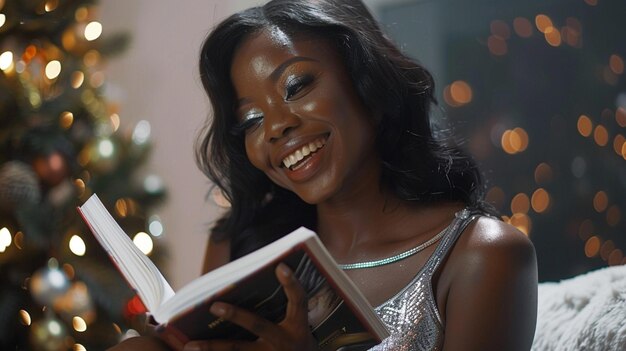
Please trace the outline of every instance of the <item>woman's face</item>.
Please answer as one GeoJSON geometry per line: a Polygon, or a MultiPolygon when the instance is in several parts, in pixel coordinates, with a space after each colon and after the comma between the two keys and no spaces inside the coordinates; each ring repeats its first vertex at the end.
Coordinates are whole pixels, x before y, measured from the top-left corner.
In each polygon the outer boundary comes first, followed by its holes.
{"type": "Polygon", "coordinates": [[[230,72],[238,101],[236,129],[244,133],[247,156],[253,165],[262,171],[276,184],[292,191],[308,203],[317,204],[352,188],[364,172],[376,171],[380,164],[374,149],[374,131],[369,114],[356,92],[341,59],[332,46],[324,40],[308,38],[291,39],[278,29],[269,29],[253,35],[242,43],[235,53],[230,72]]]}

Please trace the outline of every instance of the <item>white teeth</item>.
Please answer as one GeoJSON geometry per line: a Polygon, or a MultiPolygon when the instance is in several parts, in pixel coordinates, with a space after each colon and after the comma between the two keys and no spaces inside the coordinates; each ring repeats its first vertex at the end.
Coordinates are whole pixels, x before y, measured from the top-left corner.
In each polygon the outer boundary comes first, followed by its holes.
{"type": "Polygon", "coordinates": [[[325,145],[325,139],[318,139],[306,145],[305,145],[300,149],[297,150],[283,159],[283,164],[285,168],[289,168],[297,163],[303,159],[307,156],[313,153],[325,145]]]}

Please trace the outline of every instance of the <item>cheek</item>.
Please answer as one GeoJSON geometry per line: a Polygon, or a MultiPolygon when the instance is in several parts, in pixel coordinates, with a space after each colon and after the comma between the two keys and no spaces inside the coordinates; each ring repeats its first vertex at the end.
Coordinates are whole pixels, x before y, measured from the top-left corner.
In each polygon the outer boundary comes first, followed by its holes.
{"type": "Polygon", "coordinates": [[[262,147],[262,137],[256,135],[256,133],[245,136],[245,144],[246,154],[249,160],[254,166],[264,172],[263,165],[267,163],[263,161],[268,159],[267,154],[262,147]]]}

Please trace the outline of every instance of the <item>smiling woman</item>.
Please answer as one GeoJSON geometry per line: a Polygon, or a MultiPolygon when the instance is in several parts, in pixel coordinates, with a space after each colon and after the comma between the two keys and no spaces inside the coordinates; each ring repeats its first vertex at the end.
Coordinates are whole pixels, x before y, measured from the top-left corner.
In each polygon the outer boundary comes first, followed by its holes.
{"type": "MultiPolygon", "coordinates": [[[[283,236],[301,225],[316,230],[324,245],[373,306],[392,334],[372,350],[529,350],[533,338],[536,309],[537,277],[534,249],[526,236],[496,218],[485,201],[481,175],[472,159],[448,141],[435,138],[430,122],[430,107],[434,105],[432,76],[420,65],[403,54],[382,32],[364,5],[358,0],[276,0],[231,16],[215,27],[201,48],[200,75],[213,107],[213,117],[198,144],[198,160],[202,169],[231,202],[230,210],[216,223],[209,241],[204,270],[211,270],[283,236]]],[[[276,325],[236,306],[216,302],[210,312],[249,330],[259,337],[256,341],[220,340],[189,342],[187,350],[312,350],[316,348],[308,327],[304,291],[290,272],[276,273],[290,301],[284,319],[276,325]]]]}
{"type": "MultiPolygon", "coordinates": [[[[375,151],[375,133],[371,115],[357,94],[342,61],[330,44],[320,38],[292,40],[277,26],[254,35],[241,45],[235,53],[231,68],[231,77],[239,103],[237,129],[242,124],[247,126],[244,135],[247,156],[253,166],[262,171],[277,185],[293,192],[306,202],[313,204],[319,203],[341,191],[345,192],[359,175],[377,171],[380,162],[375,151]]],[[[379,184],[370,184],[370,188],[376,188],[379,184]]]]}

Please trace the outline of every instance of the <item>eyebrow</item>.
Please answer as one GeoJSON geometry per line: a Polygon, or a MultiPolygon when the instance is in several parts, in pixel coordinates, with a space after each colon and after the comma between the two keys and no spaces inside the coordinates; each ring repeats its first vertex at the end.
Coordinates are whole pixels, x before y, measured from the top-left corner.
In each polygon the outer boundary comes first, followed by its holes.
{"type": "MultiPolygon", "coordinates": [[[[273,72],[268,77],[274,82],[276,82],[282,73],[291,65],[297,62],[307,61],[310,62],[320,62],[317,60],[309,57],[301,56],[295,56],[285,61],[276,67],[273,72]]],[[[248,103],[252,100],[248,99],[250,98],[245,97],[238,99],[238,107],[239,107],[248,103]]]]}
{"type": "Polygon", "coordinates": [[[269,76],[272,81],[277,81],[278,77],[283,73],[286,68],[294,63],[304,61],[309,61],[318,62],[318,61],[314,59],[309,57],[299,56],[295,56],[285,61],[278,66],[269,76]]]}

